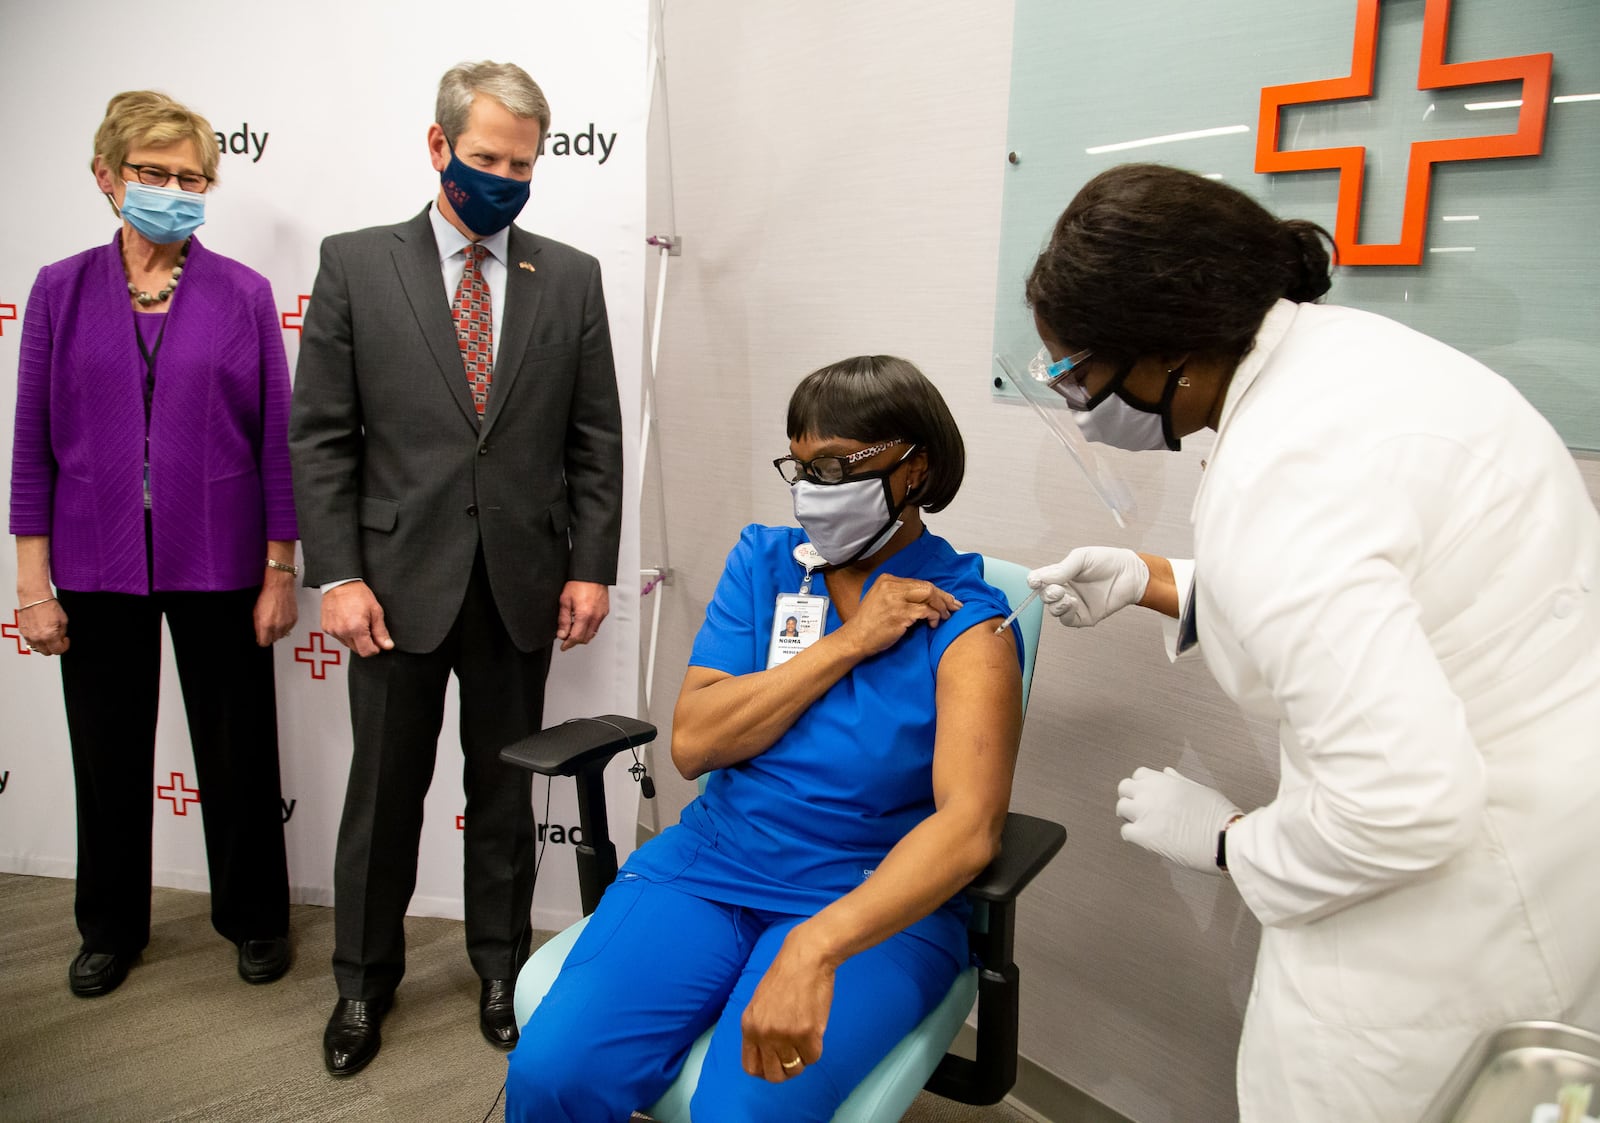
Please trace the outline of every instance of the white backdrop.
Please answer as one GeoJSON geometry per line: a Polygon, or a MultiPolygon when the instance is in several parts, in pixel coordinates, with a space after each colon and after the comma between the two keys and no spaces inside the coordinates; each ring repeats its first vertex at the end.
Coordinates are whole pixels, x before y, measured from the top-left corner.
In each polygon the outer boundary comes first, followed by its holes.
{"type": "MultiPolygon", "coordinates": [[[[546,725],[583,713],[636,712],[639,615],[636,446],[643,311],[647,15],[644,0],[578,4],[541,0],[487,0],[463,9],[373,0],[233,6],[173,0],[142,16],[111,0],[58,0],[54,4],[0,6],[0,104],[6,104],[5,146],[18,162],[0,181],[5,250],[0,259],[0,448],[9,481],[17,364],[26,299],[38,267],[109,240],[117,223],[88,172],[93,135],[112,93],[137,88],[162,89],[209,119],[225,148],[201,240],[269,276],[280,311],[291,370],[297,357],[300,319],[326,233],[408,219],[438,192],[424,146],[439,77],[456,62],[485,58],[518,63],[541,84],[554,117],[521,226],[583,248],[602,261],[623,408],[628,502],[610,619],[590,646],[554,656],[546,704],[546,725]]],[[[275,648],[285,825],[294,900],[331,904],[332,859],[350,752],[345,673],[350,654],[319,632],[317,594],[301,590],[299,626],[275,648]]],[[[0,870],[71,878],[75,868],[74,801],[58,667],[16,639],[14,605],[0,609],[0,870]]],[[[204,890],[207,879],[192,757],[169,644],[164,664],[154,779],[156,884],[204,890]]],[[[460,756],[453,685],[426,814],[414,913],[461,917],[460,756]]],[[[548,844],[533,905],[536,927],[559,927],[580,915],[570,835],[578,823],[570,779],[555,782],[548,824],[541,779],[533,802],[548,844]]],[[[638,794],[622,759],[608,773],[610,815],[620,854],[632,849],[638,794]]],[[[15,554],[0,549],[0,591],[15,591],[15,554]]]]}

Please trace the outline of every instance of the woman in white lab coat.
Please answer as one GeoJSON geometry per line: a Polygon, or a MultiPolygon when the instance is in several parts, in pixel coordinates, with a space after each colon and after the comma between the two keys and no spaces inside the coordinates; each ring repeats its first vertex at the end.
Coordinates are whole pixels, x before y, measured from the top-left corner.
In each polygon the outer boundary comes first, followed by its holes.
{"type": "Polygon", "coordinates": [[[1238,1093],[1243,1121],[1416,1121],[1478,1032],[1518,1018],[1551,1018],[1600,1029],[1600,517],[1562,440],[1509,383],[1464,354],[1379,315],[1313,303],[1330,288],[1327,234],[1309,222],[1281,222],[1236,189],[1173,168],[1126,164],[1090,180],[1061,217],[1026,287],[1044,347],[1032,370],[1073,404],[1087,436],[1129,449],[1171,449],[1203,427],[1218,433],[1193,505],[1194,564],[1091,546],[1031,575],[1053,613],[1080,627],[1136,602],[1193,623],[1205,661],[1224,690],[1250,712],[1279,721],[1282,775],[1275,800],[1243,815],[1225,796],[1152,761],[1118,787],[1123,837],[1186,867],[1229,875],[1264,930],[1238,1057],[1238,1093]]]}

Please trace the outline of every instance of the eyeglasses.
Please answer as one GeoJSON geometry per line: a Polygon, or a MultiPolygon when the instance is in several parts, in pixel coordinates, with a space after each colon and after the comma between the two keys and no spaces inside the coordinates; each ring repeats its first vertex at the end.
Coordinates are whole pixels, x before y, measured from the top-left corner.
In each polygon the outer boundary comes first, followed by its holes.
{"type": "Polygon", "coordinates": [[[192,193],[205,192],[212,181],[211,177],[201,174],[174,172],[162,167],[151,165],[139,165],[124,161],[122,166],[134,170],[140,183],[146,186],[157,187],[167,186],[175,179],[182,190],[192,193]]]}
{"type": "Polygon", "coordinates": [[[1082,373],[1074,374],[1092,355],[1092,350],[1086,349],[1053,362],[1047,347],[1042,347],[1028,365],[1029,374],[1037,381],[1043,383],[1067,400],[1069,407],[1086,409],[1089,397],[1084,384],[1082,373]]]}
{"type": "MultiPolygon", "coordinates": [[[[851,475],[850,466],[905,442],[900,438],[873,445],[844,456],[820,456],[809,461],[802,460],[791,455],[775,459],[772,464],[787,483],[793,484],[804,480],[825,485],[843,483],[851,475]]],[[[895,467],[913,453],[917,446],[913,444],[895,463],[895,467]]]]}

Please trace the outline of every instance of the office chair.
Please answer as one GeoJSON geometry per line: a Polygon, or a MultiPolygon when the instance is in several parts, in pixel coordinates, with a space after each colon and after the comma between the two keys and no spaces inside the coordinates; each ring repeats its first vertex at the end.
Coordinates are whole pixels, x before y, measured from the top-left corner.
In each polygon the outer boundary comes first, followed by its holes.
{"type": "MultiPolygon", "coordinates": [[[[868,1074],[835,1113],[834,1123],[876,1123],[901,1117],[922,1089],[966,1104],[986,1105],[998,1102],[1012,1088],[1016,1078],[1020,979],[1013,957],[1016,898],[1063,845],[1067,832],[1057,823],[1013,812],[1007,815],[999,857],[963,891],[973,906],[968,938],[972,964],[958,975],[945,999],[868,1074]],[[977,1000],[975,1060],[946,1052],[977,1000]]],[[[519,973],[514,999],[517,1024],[523,1026],[548,989],[618,867],[607,824],[603,785],[605,764],[617,753],[648,744],[657,736],[654,725],[629,717],[611,715],[574,721],[540,731],[501,751],[502,760],[547,776],[575,776],[583,842],[576,847],[583,918],[537,949],[519,973]]],[[[641,1109],[661,1123],[691,1123],[689,1107],[714,1026],[695,1042],[677,1079],[654,1105],[641,1109]]],[[[1024,642],[1022,702],[1025,714],[1043,615],[1042,603],[1035,599],[1013,623],[1024,642]]],[[[984,579],[1005,593],[1014,609],[1029,596],[1024,566],[985,557],[984,579]]]]}

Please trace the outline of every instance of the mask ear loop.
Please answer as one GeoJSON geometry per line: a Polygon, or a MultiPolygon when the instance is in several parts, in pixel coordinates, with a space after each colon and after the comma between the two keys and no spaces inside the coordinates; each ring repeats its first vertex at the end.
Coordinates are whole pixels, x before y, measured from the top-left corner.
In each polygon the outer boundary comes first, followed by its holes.
{"type": "Polygon", "coordinates": [[[911,490],[909,486],[905,496],[897,504],[894,498],[890,481],[892,476],[915,452],[919,446],[913,444],[912,451],[878,477],[884,493],[886,507],[889,512],[889,517],[877,533],[871,538],[847,561],[828,567],[835,569],[846,568],[854,564],[866,555],[867,551],[885,531],[892,527],[911,498],[911,490]]]}
{"type": "Polygon", "coordinates": [[[1172,413],[1171,406],[1178,388],[1190,386],[1190,382],[1184,374],[1187,362],[1186,358],[1167,371],[1168,377],[1158,409],[1162,424],[1163,437],[1170,451],[1181,451],[1181,440],[1172,433],[1172,413]]]}
{"type": "Polygon", "coordinates": [[[1089,400],[1084,409],[1092,409],[1114,393],[1133,409],[1158,415],[1161,420],[1163,440],[1170,451],[1181,451],[1181,440],[1172,433],[1171,405],[1178,388],[1190,386],[1189,380],[1183,374],[1188,361],[1187,356],[1175,366],[1167,370],[1167,377],[1160,400],[1153,405],[1142,401],[1125,392],[1125,383],[1135,364],[1131,361],[1119,369],[1110,382],[1089,400]]]}
{"type": "MultiPolygon", "coordinates": [[[[905,494],[897,505],[893,499],[892,487],[887,495],[888,505],[894,518],[898,518],[907,507],[916,505],[914,501],[922,484],[912,484],[908,483],[905,494]]],[[[913,445],[912,450],[906,457],[907,464],[915,456],[920,446],[913,445]]],[[[886,478],[884,482],[888,484],[890,480],[886,478]]],[[[896,469],[901,465],[897,464],[896,469]]]]}

